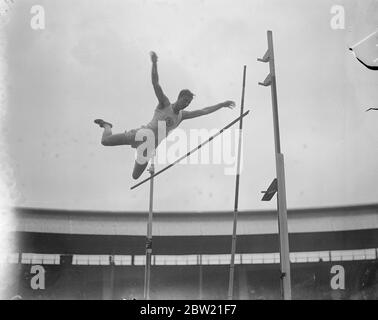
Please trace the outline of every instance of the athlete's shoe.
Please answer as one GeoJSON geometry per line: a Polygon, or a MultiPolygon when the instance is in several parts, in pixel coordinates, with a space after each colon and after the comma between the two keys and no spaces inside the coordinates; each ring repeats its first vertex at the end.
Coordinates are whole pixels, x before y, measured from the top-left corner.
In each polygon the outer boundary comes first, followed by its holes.
{"type": "Polygon", "coordinates": [[[100,127],[104,127],[105,124],[109,125],[112,129],[113,125],[112,124],[101,119],[96,119],[95,121],[94,119],[94,123],[98,124],[100,127]]]}

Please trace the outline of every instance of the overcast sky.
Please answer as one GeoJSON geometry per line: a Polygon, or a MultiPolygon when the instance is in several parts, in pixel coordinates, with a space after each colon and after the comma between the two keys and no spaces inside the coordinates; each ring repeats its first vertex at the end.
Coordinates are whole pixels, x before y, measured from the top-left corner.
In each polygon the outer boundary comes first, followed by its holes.
{"type": "MultiPolygon", "coordinates": [[[[366,69],[353,58],[348,47],[376,29],[378,18],[378,1],[307,1],[193,0],[189,1],[157,0],[64,0],[37,1],[45,8],[46,24],[44,31],[30,28],[30,9],[36,1],[23,0],[16,3],[4,31],[7,39],[7,112],[3,120],[3,134],[14,181],[10,186],[15,193],[15,205],[36,207],[111,210],[148,210],[148,184],[131,192],[134,150],[127,146],[110,148],[100,145],[101,130],[92,123],[95,118],[103,118],[113,123],[116,133],[148,123],[157,104],[151,85],[149,51],[154,49],[159,57],[160,83],[172,102],[182,88],[189,88],[197,95],[189,109],[204,107],[230,99],[240,104],[242,69],[245,63],[248,67],[245,107],[252,111],[244,123],[244,162],[240,187],[240,209],[272,209],[276,202],[262,203],[260,191],[265,189],[275,176],[275,167],[270,89],[256,85],[268,75],[268,65],[256,62],[267,50],[266,30],[273,30],[275,50],[282,151],[285,155],[287,200],[289,208],[375,203],[378,199],[378,112],[365,113],[368,107],[378,107],[378,73],[366,69]],[[331,28],[331,6],[342,4],[345,8],[345,29],[335,30],[331,28]]],[[[156,179],[155,210],[233,210],[235,176],[224,175],[224,165],[178,165],[156,179]]],[[[239,109],[233,110],[224,109],[205,117],[185,122],[180,127],[187,131],[193,128],[220,128],[238,116],[239,109]]],[[[369,46],[365,46],[360,54],[370,55],[369,46]]],[[[378,43],[377,36],[368,41],[378,43]]]]}

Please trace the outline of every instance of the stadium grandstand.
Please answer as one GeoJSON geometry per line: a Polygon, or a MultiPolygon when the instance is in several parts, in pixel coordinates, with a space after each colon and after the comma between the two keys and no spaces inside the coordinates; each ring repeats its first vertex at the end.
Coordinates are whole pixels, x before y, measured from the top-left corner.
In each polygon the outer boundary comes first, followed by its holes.
{"type": "MultiPolygon", "coordinates": [[[[17,223],[12,235],[17,243],[17,251],[5,258],[6,262],[13,265],[13,277],[8,289],[10,297],[18,295],[25,299],[142,299],[144,274],[147,212],[72,211],[34,208],[14,208],[17,223]],[[30,284],[34,274],[30,271],[33,265],[42,265],[45,278],[44,289],[33,290],[30,284]]],[[[355,206],[288,210],[289,233],[293,299],[378,299],[378,204],[355,206]],[[345,273],[345,287],[334,291],[331,284],[333,266],[341,266],[345,273]]],[[[151,299],[227,299],[227,293],[233,212],[158,212],[154,214],[152,267],[151,274],[151,299]]],[[[235,299],[280,299],[280,280],[277,211],[244,211],[239,213],[238,235],[235,262],[235,299]]]]}

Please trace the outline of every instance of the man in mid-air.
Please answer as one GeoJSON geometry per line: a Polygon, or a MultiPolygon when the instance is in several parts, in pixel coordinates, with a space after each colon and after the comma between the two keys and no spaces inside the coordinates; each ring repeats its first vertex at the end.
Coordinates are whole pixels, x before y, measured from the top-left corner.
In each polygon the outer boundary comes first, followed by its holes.
{"type": "Polygon", "coordinates": [[[94,122],[104,129],[101,142],[105,146],[129,145],[133,148],[137,148],[137,155],[132,176],[134,179],[138,179],[144,171],[148,164],[146,157],[142,157],[139,153],[143,152],[142,148],[138,148],[144,141],[135,138],[139,130],[151,130],[155,138],[155,149],[159,145],[162,140],[184,120],[190,119],[209,114],[223,108],[234,108],[235,104],[233,101],[227,101],[201,109],[192,111],[185,111],[193,99],[194,94],[190,90],[186,89],[181,90],[176,101],[172,104],[164,93],[159,83],[157,67],[157,62],[158,58],[155,52],[150,53],[152,64],[152,82],[154,90],[158,100],[158,104],[154,112],[152,120],[146,125],[139,128],[130,130],[123,133],[115,134],[112,133],[112,124],[101,119],[96,119],[94,122]],[[162,122],[165,126],[165,131],[166,135],[162,138],[158,138],[161,131],[159,129],[162,122]]]}

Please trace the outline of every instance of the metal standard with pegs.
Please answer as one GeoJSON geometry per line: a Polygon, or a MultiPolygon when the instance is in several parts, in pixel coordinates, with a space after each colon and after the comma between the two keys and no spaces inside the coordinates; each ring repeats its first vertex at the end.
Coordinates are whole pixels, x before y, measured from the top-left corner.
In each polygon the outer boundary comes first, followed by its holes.
{"type": "Polygon", "coordinates": [[[154,157],[153,157],[148,171],[150,174],[151,179],[150,180],[150,188],[149,211],[147,227],[146,248],[145,278],[144,276],[144,299],[149,301],[150,297],[150,280],[151,268],[152,246],[152,232],[153,210],[153,202],[154,180],[155,167],[154,164],[154,157]]]}
{"type": "Polygon", "coordinates": [[[276,173],[277,177],[268,189],[263,199],[268,201],[274,196],[276,189],[278,192],[277,196],[278,218],[278,226],[280,246],[281,289],[283,299],[290,300],[292,296],[291,289],[290,259],[287,214],[286,195],[285,184],[284,157],[281,151],[278,112],[277,92],[273,43],[273,38],[272,31],[267,31],[268,46],[268,50],[262,59],[258,59],[258,61],[265,63],[269,62],[270,72],[264,81],[259,83],[259,85],[271,87],[271,91],[273,116],[275,148],[276,166],[276,173]]]}

